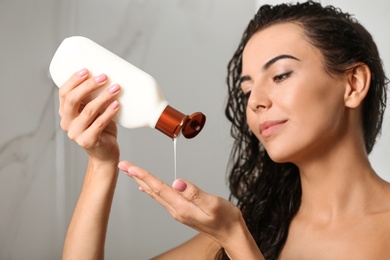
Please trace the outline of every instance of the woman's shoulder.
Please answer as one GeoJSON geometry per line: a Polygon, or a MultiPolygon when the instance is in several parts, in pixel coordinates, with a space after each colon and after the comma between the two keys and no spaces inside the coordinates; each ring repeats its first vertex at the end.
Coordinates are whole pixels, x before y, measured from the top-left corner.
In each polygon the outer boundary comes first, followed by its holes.
{"type": "Polygon", "coordinates": [[[381,187],[378,191],[377,194],[372,194],[372,213],[378,217],[384,218],[388,218],[389,225],[390,223],[390,183],[387,181],[383,180],[381,187]]]}
{"type": "Polygon", "coordinates": [[[372,200],[373,203],[372,207],[372,211],[371,218],[372,226],[379,230],[378,231],[380,234],[380,230],[387,232],[385,233],[388,237],[390,240],[390,183],[385,181],[383,183],[383,187],[382,192],[378,192],[378,194],[372,194],[373,199],[372,200]]]}

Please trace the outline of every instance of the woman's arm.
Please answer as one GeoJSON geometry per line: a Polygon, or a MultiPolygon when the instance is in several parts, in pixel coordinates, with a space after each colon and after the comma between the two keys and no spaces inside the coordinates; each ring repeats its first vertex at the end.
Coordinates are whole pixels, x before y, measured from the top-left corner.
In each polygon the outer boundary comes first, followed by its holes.
{"type": "Polygon", "coordinates": [[[119,105],[116,99],[120,89],[117,84],[109,87],[95,98],[91,100],[90,96],[93,91],[104,87],[108,78],[103,74],[92,78],[88,78],[88,71],[83,69],[72,76],[59,90],[61,126],[68,134],[69,138],[82,147],[89,155],[88,166],[80,195],[69,226],[64,245],[63,254],[63,259],[104,259],[104,248],[107,226],[118,174],[117,167],[119,156],[119,148],[117,142],[117,128],[112,119],[118,111],[119,105]]]}
{"type": "Polygon", "coordinates": [[[69,226],[63,249],[63,259],[104,259],[104,249],[107,226],[117,178],[117,169],[116,165],[102,164],[90,158],[83,186],[69,226]]]}
{"type": "Polygon", "coordinates": [[[212,239],[207,236],[203,234],[199,234],[182,244],[160,255],[153,258],[153,260],[170,260],[174,259],[187,260],[196,260],[200,259],[205,260],[215,260],[216,255],[221,248],[221,246],[212,239]]]}

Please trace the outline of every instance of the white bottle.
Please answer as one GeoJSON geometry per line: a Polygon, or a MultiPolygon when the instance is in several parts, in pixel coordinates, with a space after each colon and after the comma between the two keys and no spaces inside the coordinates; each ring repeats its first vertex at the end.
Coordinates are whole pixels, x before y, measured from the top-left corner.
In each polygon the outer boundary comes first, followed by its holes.
{"type": "MultiPolygon", "coordinates": [[[[205,121],[205,117],[202,113],[198,112],[188,116],[171,107],[165,99],[157,83],[153,77],[106,49],[87,38],[80,36],[74,36],[65,39],[58,48],[52,59],[49,70],[52,78],[55,84],[60,87],[77,71],[83,68],[88,68],[91,77],[103,73],[108,76],[108,85],[116,83],[121,86],[121,92],[118,98],[120,105],[120,109],[114,120],[122,126],[126,128],[133,128],[148,127],[155,128],[172,138],[176,138],[181,132],[187,138],[195,137],[203,128],[205,121]]],[[[102,90],[99,90],[92,95],[95,96],[102,90]]]]}

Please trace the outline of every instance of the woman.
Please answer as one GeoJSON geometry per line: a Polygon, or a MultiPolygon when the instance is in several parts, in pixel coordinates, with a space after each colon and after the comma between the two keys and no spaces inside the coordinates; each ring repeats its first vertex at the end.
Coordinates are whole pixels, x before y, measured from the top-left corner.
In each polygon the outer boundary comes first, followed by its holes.
{"type": "Polygon", "coordinates": [[[86,69],[76,72],[60,90],[60,105],[61,125],[71,138],[84,148],[90,156],[84,184],[66,237],[63,258],[103,258],[105,234],[117,176],[117,166],[139,184],[140,188],[168,210],[175,219],[199,231],[198,236],[154,259],[164,259],[264,259],[372,259],[390,259],[390,185],[379,177],[371,167],[368,158],[381,127],[385,107],[387,81],[376,46],[368,32],[348,14],[332,7],[322,7],[319,3],[309,2],[300,4],[261,7],[245,31],[241,42],[228,67],[229,98],[225,113],[232,124],[232,135],[235,139],[230,176],[231,199],[237,206],[226,200],[206,193],[191,183],[181,179],[175,180],[171,187],[157,179],[152,175],[126,161],[118,162],[119,154],[115,125],[111,120],[120,107],[116,99],[121,88],[117,85],[110,86],[81,110],[82,101],[94,90],[105,86],[107,78],[104,74],[90,78],[86,69]]]}

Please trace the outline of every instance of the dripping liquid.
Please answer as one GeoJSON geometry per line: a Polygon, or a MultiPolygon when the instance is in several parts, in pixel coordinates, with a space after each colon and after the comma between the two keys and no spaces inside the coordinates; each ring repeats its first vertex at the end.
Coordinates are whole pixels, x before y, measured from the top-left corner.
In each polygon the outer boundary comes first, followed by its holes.
{"type": "Polygon", "coordinates": [[[177,178],[177,162],[176,158],[177,154],[177,138],[176,136],[173,140],[174,157],[174,180],[178,179],[177,178]]]}

